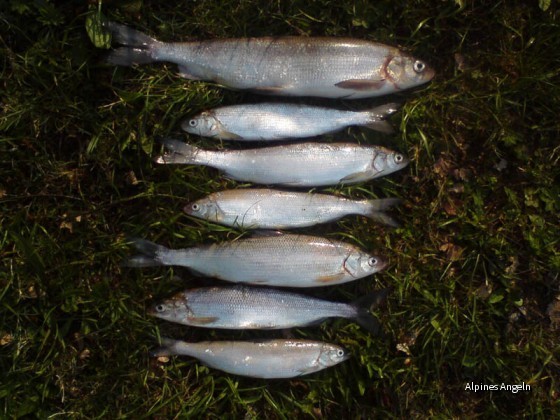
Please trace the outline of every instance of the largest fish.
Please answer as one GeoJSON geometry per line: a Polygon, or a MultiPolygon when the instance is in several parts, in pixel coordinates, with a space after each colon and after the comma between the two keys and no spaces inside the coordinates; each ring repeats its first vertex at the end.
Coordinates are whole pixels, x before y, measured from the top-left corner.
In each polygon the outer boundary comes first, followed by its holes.
{"type": "Polygon", "coordinates": [[[289,234],[282,234],[278,232],[262,232],[257,236],[215,244],[183,249],[170,249],[145,240],[137,239],[131,241],[141,253],[128,259],[123,265],[133,267],[145,267],[163,265],[185,266],[201,274],[233,282],[285,287],[313,287],[339,284],[359,279],[380,271],[387,266],[387,261],[380,257],[371,255],[350,244],[336,240],[313,236],[289,234]]]}
{"type": "Polygon", "coordinates": [[[257,93],[290,96],[307,96],[357,99],[385,95],[420,85],[431,80],[435,73],[427,64],[393,47],[375,42],[349,38],[307,37],[274,37],[208,40],[195,42],[164,43],[126,26],[108,21],[105,26],[111,31],[114,40],[123,46],[112,51],[107,59],[110,63],[118,65],[143,64],[160,61],[172,62],[178,65],[181,76],[193,80],[210,80],[231,88],[253,91],[257,93]]]}

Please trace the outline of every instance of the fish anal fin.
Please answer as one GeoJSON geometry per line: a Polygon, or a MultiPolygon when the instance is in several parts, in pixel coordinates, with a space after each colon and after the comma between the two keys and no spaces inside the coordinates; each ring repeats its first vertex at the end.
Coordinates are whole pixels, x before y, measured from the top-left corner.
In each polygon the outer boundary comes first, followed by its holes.
{"type": "Polygon", "coordinates": [[[336,86],[343,89],[348,89],[362,91],[367,91],[371,90],[372,91],[381,89],[384,85],[386,81],[385,79],[376,80],[366,79],[348,79],[350,80],[345,80],[335,84],[336,86]]]}

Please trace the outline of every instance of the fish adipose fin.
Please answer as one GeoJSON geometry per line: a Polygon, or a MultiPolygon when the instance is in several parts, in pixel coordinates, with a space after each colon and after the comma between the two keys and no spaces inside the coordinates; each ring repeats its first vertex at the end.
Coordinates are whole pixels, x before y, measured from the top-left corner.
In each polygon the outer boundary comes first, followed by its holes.
{"type": "Polygon", "coordinates": [[[386,299],[390,291],[390,288],[386,288],[365,296],[359,298],[350,304],[357,309],[357,314],[355,321],[364,328],[373,334],[378,336],[380,329],[379,321],[370,311],[383,303],[386,299]]]}
{"type": "Polygon", "coordinates": [[[162,164],[192,164],[196,163],[196,156],[200,149],[196,147],[174,139],[161,139],[160,143],[173,153],[171,153],[158,156],[153,160],[157,163],[162,164]]]}
{"type": "Polygon", "coordinates": [[[103,25],[110,31],[113,38],[117,43],[124,46],[110,52],[107,58],[108,62],[115,65],[128,66],[135,64],[146,64],[155,61],[152,56],[153,48],[160,42],[139,31],[124,25],[109,21],[103,25]]]}
{"type": "Polygon", "coordinates": [[[385,83],[385,79],[376,80],[364,79],[349,79],[351,80],[346,80],[336,83],[335,86],[344,89],[356,90],[361,91],[368,91],[368,90],[372,91],[381,89],[385,83]]]}
{"type": "Polygon", "coordinates": [[[124,261],[121,265],[125,267],[151,267],[163,265],[162,257],[168,250],[167,248],[146,240],[135,238],[130,240],[130,243],[136,247],[136,248],[141,254],[133,256],[124,261]]]}

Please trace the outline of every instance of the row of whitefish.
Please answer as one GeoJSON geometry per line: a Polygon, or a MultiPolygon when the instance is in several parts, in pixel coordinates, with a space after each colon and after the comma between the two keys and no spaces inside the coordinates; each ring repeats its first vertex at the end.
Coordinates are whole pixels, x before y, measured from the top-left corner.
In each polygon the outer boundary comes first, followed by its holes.
{"type": "MultiPolygon", "coordinates": [[[[387,290],[381,290],[346,303],[328,301],[284,289],[329,286],[355,281],[383,270],[389,262],[381,256],[366,252],[352,244],[329,238],[280,231],[331,222],[347,215],[362,215],[388,226],[396,226],[396,222],[385,212],[400,201],[395,198],[359,200],[301,189],[360,183],[398,171],[409,163],[404,155],[381,146],[361,145],[349,142],[302,141],[351,126],[363,126],[385,133],[392,133],[392,127],[385,119],[398,110],[396,104],[390,103],[359,111],[298,103],[266,102],[221,107],[203,112],[181,123],[187,133],[221,140],[271,142],[270,146],[240,149],[206,150],[171,138],[161,141],[168,151],[155,159],[156,163],[202,165],[218,168],[230,179],[279,188],[248,188],[220,191],[187,205],[184,210],[188,215],[243,230],[255,230],[253,235],[233,241],[172,250],[142,239],[131,240],[140,253],[126,260],[125,265],[133,267],[164,265],[183,266],[202,275],[236,283],[232,286],[189,289],[153,306],[149,311],[151,315],[173,322],[196,327],[231,329],[282,329],[315,325],[330,317],[351,318],[373,334],[379,329],[377,318],[370,311],[387,296],[387,290]]],[[[181,76],[193,80],[213,81],[225,87],[271,95],[344,99],[366,98],[390,94],[429,82],[435,73],[428,65],[396,48],[375,42],[350,38],[306,37],[269,37],[164,43],[123,25],[107,21],[105,25],[118,47],[110,52],[108,62],[118,65],[144,64],[159,61],[177,63],[181,76]]],[[[161,347],[153,352],[154,356],[185,355],[195,357],[208,366],[237,375],[265,378],[286,378],[309,374],[340,363],[349,357],[348,351],[337,345],[319,341],[292,339],[187,342],[164,338],[161,347]]]]}

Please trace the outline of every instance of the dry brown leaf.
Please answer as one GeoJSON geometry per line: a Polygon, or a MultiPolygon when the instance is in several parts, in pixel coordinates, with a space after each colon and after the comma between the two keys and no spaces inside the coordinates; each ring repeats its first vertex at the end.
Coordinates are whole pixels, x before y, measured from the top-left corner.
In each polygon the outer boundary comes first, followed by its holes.
{"type": "Polygon", "coordinates": [[[450,261],[457,261],[461,256],[464,250],[463,248],[450,242],[449,242],[440,246],[439,250],[445,252],[447,257],[450,261]]]}

